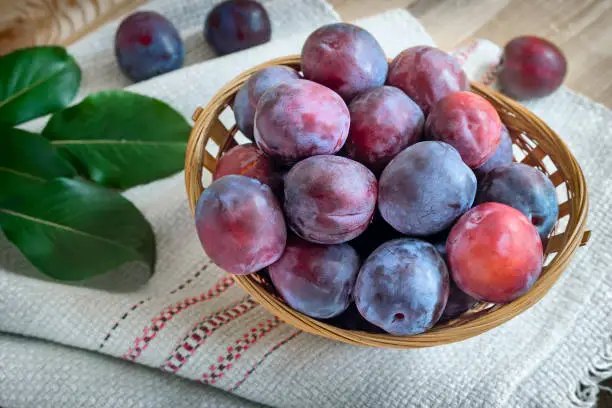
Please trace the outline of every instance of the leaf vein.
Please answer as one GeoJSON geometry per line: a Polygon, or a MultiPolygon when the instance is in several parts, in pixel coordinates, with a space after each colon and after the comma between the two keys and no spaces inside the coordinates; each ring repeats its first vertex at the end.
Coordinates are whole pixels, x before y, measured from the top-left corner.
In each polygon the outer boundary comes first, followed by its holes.
{"type": "Polygon", "coordinates": [[[36,176],[28,173],[19,171],[12,169],[0,166],[0,171],[2,171],[14,174],[23,177],[42,182],[46,182],[47,180],[41,177],[36,176]]]}
{"type": "Polygon", "coordinates": [[[53,78],[59,74],[61,74],[67,70],[68,66],[64,66],[59,70],[54,72],[47,76],[42,78],[39,80],[34,82],[28,86],[16,92],[9,96],[5,99],[0,102],[0,110],[4,106],[26,93],[53,78]]]}
{"type": "Polygon", "coordinates": [[[112,240],[99,236],[64,225],[49,221],[41,219],[17,212],[3,208],[0,208],[0,213],[4,213],[10,215],[14,217],[20,218],[40,224],[70,232],[97,240],[122,249],[127,250],[139,256],[139,255],[134,249],[124,245],[118,243],[112,240]]]}

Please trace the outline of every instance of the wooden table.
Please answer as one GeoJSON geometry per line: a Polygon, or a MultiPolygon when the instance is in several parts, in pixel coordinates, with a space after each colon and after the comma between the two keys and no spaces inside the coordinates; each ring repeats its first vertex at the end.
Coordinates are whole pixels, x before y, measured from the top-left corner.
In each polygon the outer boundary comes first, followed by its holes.
{"type": "MultiPolygon", "coordinates": [[[[419,19],[441,48],[448,50],[475,37],[487,38],[502,45],[516,35],[531,34],[543,36],[553,41],[564,50],[570,62],[566,85],[612,108],[612,0],[329,0],[346,21],[378,13],[393,8],[405,8],[419,19]]],[[[13,49],[36,44],[56,43],[69,44],[113,18],[118,17],[147,0],[0,0],[0,56],[13,49]]]]}
{"type": "MultiPolygon", "coordinates": [[[[569,61],[569,75],[564,84],[607,106],[612,108],[612,0],[329,0],[346,21],[375,14],[393,8],[405,8],[420,20],[441,48],[448,50],[473,38],[487,38],[499,44],[504,44],[513,37],[525,34],[533,34],[547,38],[563,48],[569,61]]],[[[68,45],[112,19],[121,16],[147,0],[0,0],[0,56],[19,47],[52,43],[68,45]]],[[[612,407],[612,394],[602,393],[599,408],[612,407]]],[[[612,379],[605,384],[612,388],[612,379]]]]}

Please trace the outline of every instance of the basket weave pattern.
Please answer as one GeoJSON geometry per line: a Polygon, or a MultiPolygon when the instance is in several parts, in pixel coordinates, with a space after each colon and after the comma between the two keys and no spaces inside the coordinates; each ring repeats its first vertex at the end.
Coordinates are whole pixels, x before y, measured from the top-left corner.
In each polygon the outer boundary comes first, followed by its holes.
{"type": "MultiPolygon", "coordinates": [[[[453,320],[437,325],[426,333],[404,337],[345,330],[326,324],[302,314],[289,307],[276,292],[271,283],[257,274],[233,277],[242,288],[269,311],[288,323],[302,330],[325,337],[356,345],[399,348],[429,347],[459,341],[485,332],[507,321],[530,307],[543,297],[563,272],[577,248],[588,241],[590,234],[586,229],[588,198],[585,178],[576,160],[563,142],[544,122],[518,103],[478,83],[472,83],[472,91],[484,97],[495,107],[512,137],[515,160],[536,167],[544,172],[557,188],[559,203],[559,217],[548,241],[544,243],[545,266],[540,277],[528,293],[512,302],[504,305],[483,303],[453,320]]],[[[238,143],[235,137],[238,131],[236,125],[225,126],[219,118],[232,105],[233,99],[242,84],[254,73],[263,68],[275,65],[285,65],[300,71],[300,55],[293,55],[272,60],[244,72],[219,91],[204,109],[198,108],[193,115],[194,125],[187,148],[185,171],[185,183],[192,212],[204,188],[202,184],[203,171],[213,172],[221,155],[238,143]]]]}

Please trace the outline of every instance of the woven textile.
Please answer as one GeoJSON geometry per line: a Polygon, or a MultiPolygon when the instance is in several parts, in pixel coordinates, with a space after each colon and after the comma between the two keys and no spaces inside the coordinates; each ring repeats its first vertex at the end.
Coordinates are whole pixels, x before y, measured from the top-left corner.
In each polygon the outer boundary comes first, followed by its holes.
{"type": "MultiPolygon", "coordinates": [[[[594,232],[588,247],[580,249],[564,275],[540,303],[503,326],[464,342],[429,349],[395,350],[361,348],[338,343],[300,332],[275,318],[250,298],[206,258],[197,239],[185,194],[182,174],[129,190],[126,194],[154,226],[159,257],[155,273],[149,280],[141,267],[130,265],[77,286],[50,281],[36,272],[4,238],[0,238],[0,372],[0,407],[222,407],[267,405],[277,407],[555,407],[593,406],[597,390],[596,381],[612,374],[612,280],[610,272],[612,237],[608,229],[612,184],[607,181],[612,171],[612,112],[564,88],[550,97],[528,103],[529,107],[559,133],[577,157],[587,176],[591,201],[590,226],[594,232]]],[[[322,1],[273,0],[264,2],[276,24],[273,42],[247,51],[199,62],[211,56],[195,38],[211,1],[158,1],[147,7],[167,13],[189,40],[187,67],[127,88],[165,100],[188,118],[198,105],[205,105],[219,88],[245,69],[274,57],[299,52],[304,39],[315,26],[338,20],[336,14],[322,1]]],[[[115,22],[70,48],[84,68],[85,91],[123,86],[109,51],[115,22]]],[[[420,24],[405,11],[393,11],[357,22],[374,34],[390,57],[411,45],[433,43],[420,24]]],[[[454,51],[472,79],[494,82],[492,67],[499,60],[499,47],[484,40],[454,51]]]]}

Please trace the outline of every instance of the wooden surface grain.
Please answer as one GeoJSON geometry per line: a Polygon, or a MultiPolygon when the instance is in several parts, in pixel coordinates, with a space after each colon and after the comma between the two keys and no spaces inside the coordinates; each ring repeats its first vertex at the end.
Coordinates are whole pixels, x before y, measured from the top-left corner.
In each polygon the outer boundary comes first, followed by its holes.
{"type": "Polygon", "coordinates": [[[54,44],[60,44],[67,45],[75,41],[109,21],[130,11],[138,5],[146,3],[146,0],[0,0],[0,56],[16,49],[35,45],[54,44]]]}

